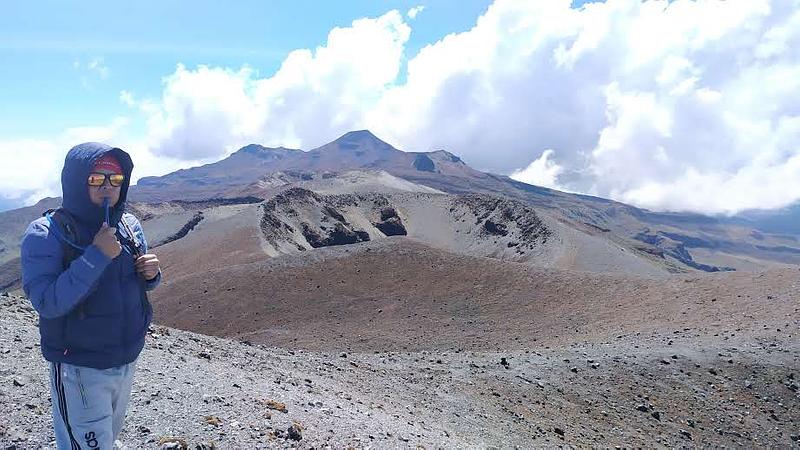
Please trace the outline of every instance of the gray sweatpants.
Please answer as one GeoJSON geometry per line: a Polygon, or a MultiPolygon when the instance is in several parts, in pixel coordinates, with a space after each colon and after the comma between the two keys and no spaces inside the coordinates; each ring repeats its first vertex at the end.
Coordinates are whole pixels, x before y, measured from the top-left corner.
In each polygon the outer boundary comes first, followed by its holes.
{"type": "Polygon", "coordinates": [[[54,428],[58,449],[76,450],[81,449],[113,449],[116,437],[122,428],[130,396],[136,361],[129,364],[108,369],[97,369],[61,363],[50,363],[50,382],[54,428]]]}

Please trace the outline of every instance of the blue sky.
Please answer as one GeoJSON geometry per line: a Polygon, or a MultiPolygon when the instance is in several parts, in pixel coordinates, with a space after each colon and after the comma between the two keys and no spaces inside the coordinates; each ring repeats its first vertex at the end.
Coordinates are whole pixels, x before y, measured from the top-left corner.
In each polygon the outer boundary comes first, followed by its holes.
{"type": "MultiPolygon", "coordinates": [[[[418,1],[266,1],[250,0],[227,2],[204,0],[190,1],[145,1],[129,2],[44,0],[32,2],[5,2],[0,20],[0,59],[4,68],[0,73],[0,97],[4,106],[0,112],[0,137],[13,138],[54,134],[67,128],[102,122],[124,109],[119,100],[120,91],[125,90],[140,96],[160,96],[162,77],[172,73],[179,62],[191,68],[200,64],[236,68],[247,64],[263,76],[273,73],[291,50],[321,46],[332,28],[348,26],[354,19],[379,16],[394,8],[404,12],[422,4],[418,1]],[[94,71],[86,66],[98,61],[94,71]]],[[[414,28],[407,46],[408,53],[413,54],[425,44],[435,42],[449,33],[469,30],[489,4],[487,0],[425,1],[425,9],[414,21],[414,28]]]]}
{"type": "Polygon", "coordinates": [[[249,143],[311,149],[351,130],[367,128],[399,149],[413,151],[447,149],[477,169],[507,175],[526,183],[609,198],[653,210],[729,214],[753,208],[773,209],[800,202],[800,8],[796,0],[613,0],[590,2],[564,0],[264,1],[160,1],[118,2],[45,0],[4,2],[0,24],[0,210],[32,204],[44,196],[60,195],[59,174],[65,151],[83,141],[96,140],[126,148],[135,159],[134,180],[218,160],[249,143]],[[25,175],[32,166],[42,175],[34,180],[25,175]]]}

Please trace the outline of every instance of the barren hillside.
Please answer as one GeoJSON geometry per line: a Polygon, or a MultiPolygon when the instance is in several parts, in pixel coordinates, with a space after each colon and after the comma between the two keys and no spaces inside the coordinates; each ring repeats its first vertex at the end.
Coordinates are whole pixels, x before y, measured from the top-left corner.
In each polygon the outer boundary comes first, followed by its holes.
{"type": "MultiPolygon", "coordinates": [[[[685,295],[676,301],[676,318],[644,318],[652,302],[626,299],[618,315],[591,303],[578,315],[550,303],[562,319],[523,324],[487,323],[521,307],[488,297],[458,304],[470,322],[466,332],[424,320],[434,307],[407,304],[395,311],[383,310],[399,319],[407,311],[406,326],[387,327],[388,322],[373,323],[371,331],[362,325],[384,312],[366,311],[357,305],[374,303],[352,297],[346,323],[317,330],[318,322],[305,322],[311,303],[294,304],[273,313],[289,336],[269,335],[278,348],[224,340],[162,327],[153,328],[139,363],[127,422],[120,437],[126,449],[161,448],[161,442],[185,442],[192,448],[295,448],[450,448],[587,446],[660,447],[800,447],[800,381],[797,296],[798,273],[781,272],[754,275],[747,280],[691,278],[675,291],[685,295]],[[591,320],[591,308],[600,309],[597,320],[591,320]],[[418,321],[427,327],[423,332],[412,325],[418,321]],[[631,311],[637,303],[644,309],[641,313],[631,311]]],[[[52,448],[46,369],[39,353],[35,314],[25,299],[0,296],[0,416],[0,443],[9,448],[52,448]]],[[[205,309],[214,299],[194,298],[205,309]]],[[[165,321],[164,304],[159,300],[159,320],[165,321]]],[[[240,292],[235,300],[247,304],[247,294],[240,292]]]]}

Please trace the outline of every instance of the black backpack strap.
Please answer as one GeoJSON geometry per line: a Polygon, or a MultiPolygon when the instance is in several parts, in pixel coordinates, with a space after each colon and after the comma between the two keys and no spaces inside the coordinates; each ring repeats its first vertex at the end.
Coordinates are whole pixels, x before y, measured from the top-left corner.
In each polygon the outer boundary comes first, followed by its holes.
{"type": "MultiPolygon", "coordinates": [[[[58,227],[59,239],[62,245],[63,255],[62,261],[64,271],[68,268],[72,261],[79,257],[82,253],[75,247],[78,243],[77,225],[75,219],[69,212],[62,208],[56,209],[49,209],[42,215],[49,217],[50,221],[58,227]]],[[[85,305],[82,301],[77,308],[78,313],[81,318],[86,318],[85,305]]]]}
{"type": "Polygon", "coordinates": [[[65,270],[73,260],[80,256],[79,251],[71,244],[77,244],[78,239],[77,226],[74,217],[68,212],[62,208],[50,209],[44,212],[43,216],[49,216],[51,221],[55,223],[62,238],[61,243],[63,251],[63,266],[65,270]]]}

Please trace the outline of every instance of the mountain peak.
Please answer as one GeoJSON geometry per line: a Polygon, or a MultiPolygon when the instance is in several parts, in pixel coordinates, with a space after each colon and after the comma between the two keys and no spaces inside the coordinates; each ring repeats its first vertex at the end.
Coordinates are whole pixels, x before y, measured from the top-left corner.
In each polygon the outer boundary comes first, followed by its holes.
{"type": "Polygon", "coordinates": [[[267,148],[261,145],[257,144],[250,144],[240,148],[237,152],[237,153],[242,152],[240,153],[255,154],[259,154],[267,150],[267,148]]]}
{"type": "Polygon", "coordinates": [[[284,154],[293,152],[294,150],[283,147],[272,148],[263,146],[258,144],[250,144],[241,148],[233,154],[244,155],[251,155],[263,159],[280,158],[284,154]]]}
{"type": "MultiPolygon", "coordinates": [[[[331,143],[338,148],[346,150],[367,147],[371,147],[378,150],[396,150],[392,146],[378,138],[373,133],[368,130],[358,130],[349,132],[343,135],[331,143]]],[[[329,144],[323,147],[328,147],[329,144]]]]}
{"type": "Polygon", "coordinates": [[[346,133],[336,140],[337,141],[347,140],[348,141],[353,140],[357,140],[361,141],[366,140],[376,140],[381,141],[373,133],[368,130],[364,129],[365,130],[359,130],[351,131],[346,133]]]}
{"type": "Polygon", "coordinates": [[[429,153],[431,157],[432,156],[438,157],[450,162],[464,164],[464,162],[457,156],[445,150],[440,149],[429,153]]]}

